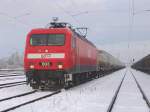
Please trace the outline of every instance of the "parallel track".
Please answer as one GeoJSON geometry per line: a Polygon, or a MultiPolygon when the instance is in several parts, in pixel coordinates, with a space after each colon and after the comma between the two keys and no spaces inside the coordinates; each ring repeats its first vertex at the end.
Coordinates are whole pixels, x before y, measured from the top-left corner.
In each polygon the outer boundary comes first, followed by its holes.
{"type": "Polygon", "coordinates": [[[24,75],[10,75],[0,74],[0,77],[7,77],[20,76],[26,76],[24,75]]]}
{"type": "Polygon", "coordinates": [[[25,79],[25,77],[10,77],[8,78],[4,78],[0,79],[0,81],[4,81],[11,80],[21,79],[25,79]]]}
{"type": "Polygon", "coordinates": [[[131,70],[130,71],[131,73],[140,91],[143,97],[143,98],[147,105],[150,110],[150,101],[148,99],[146,95],[142,89],[139,83],[131,70]]]}
{"type": "Polygon", "coordinates": [[[8,71],[6,72],[11,71],[24,71],[24,69],[0,69],[0,72],[3,71],[1,72],[8,71]]]}
{"type": "MultiPolygon", "coordinates": [[[[24,106],[28,104],[30,104],[43,99],[50,97],[61,92],[61,90],[58,90],[58,91],[51,93],[41,97],[28,101],[24,103],[19,104],[15,106],[13,106],[4,110],[0,111],[1,112],[7,112],[18,108],[24,106]]],[[[9,101],[9,99],[14,99],[12,98],[16,99],[15,98],[24,96],[35,93],[37,91],[33,91],[31,92],[25,93],[18,95],[13,96],[8,98],[0,99],[0,102],[7,101],[9,101]]],[[[17,86],[17,83],[19,85],[20,84],[21,86],[21,83],[17,82],[13,83],[9,83],[0,85],[0,89],[2,85],[3,88],[7,86],[8,87],[17,86]]],[[[124,76],[121,82],[122,85],[122,83],[124,79],[125,75],[124,76]]],[[[22,81],[22,83],[26,84],[26,81],[22,81]]],[[[119,86],[121,87],[121,85],[119,86]]]]}
{"type": "Polygon", "coordinates": [[[22,85],[26,84],[26,81],[18,81],[20,82],[16,82],[10,83],[0,84],[0,89],[5,88],[11,87],[15,86],[22,85]]]}
{"type": "Polygon", "coordinates": [[[24,103],[20,104],[17,105],[6,109],[1,111],[2,112],[7,112],[18,108],[28,104],[33,103],[40,100],[50,97],[61,92],[61,90],[59,90],[57,91],[44,96],[31,100],[24,103]]]}
{"type": "Polygon", "coordinates": [[[0,98],[0,102],[1,102],[15,98],[24,96],[32,94],[38,91],[35,90],[33,91],[32,91],[24,93],[17,95],[5,98],[1,99],[0,98]]]}
{"type": "Polygon", "coordinates": [[[117,89],[112,99],[111,103],[110,103],[108,108],[107,111],[107,112],[111,112],[115,103],[116,100],[121,87],[126,75],[127,69],[126,71],[117,89]]]}
{"type": "Polygon", "coordinates": [[[20,81],[18,82],[14,82],[10,83],[0,84],[0,86],[5,86],[13,84],[22,83],[27,81],[20,81]]]}
{"type": "MultiPolygon", "coordinates": [[[[61,90],[59,90],[55,92],[44,96],[38,98],[33,100],[28,101],[24,103],[20,104],[17,105],[1,111],[0,112],[7,112],[18,108],[28,104],[33,103],[37,101],[42,100],[42,99],[50,97],[61,92],[61,90]]],[[[32,94],[38,91],[35,91],[37,90],[34,91],[25,93],[18,95],[17,95],[10,97],[2,99],[0,99],[0,102],[6,101],[10,101],[9,100],[14,98],[15,100],[15,98],[24,96],[32,94]]],[[[66,88],[67,90],[74,87],[75,86],[66,88]]],[[[77,86],[76,84],[75,88],[77,86]]]]}

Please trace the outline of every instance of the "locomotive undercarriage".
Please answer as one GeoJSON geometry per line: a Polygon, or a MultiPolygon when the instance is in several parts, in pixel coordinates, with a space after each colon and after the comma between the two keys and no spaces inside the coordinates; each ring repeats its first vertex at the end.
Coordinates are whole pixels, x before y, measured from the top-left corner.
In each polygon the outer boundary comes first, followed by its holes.
{"type": "Polygon", "coordinates": [[[45,89],[43,90],[48,89],[56,89],[63,88],[65,83],[64,76],[64,71],[56,71],[58,72],[54,71],[56,72],[50,71],[45,71],[37,70],[33,70],[35,71],[30,71],[26,72],[27,82],[33,89],[45,89]]]}
{"type": "Polygon", "coordinates": [[[99,70],[101,71],[93,71],[80,73],[68,74],[64,71],[50,71],[34,70],[26,72],[27,82],[33,89],[35,89],[40,90],[38,89],[45,90],[56,90],[64,88],[68,88],[73,86],[78,85],[85,82],[89,81],[93,79],[98,78],[113,72],[119,70],[118,69],[114,70],[104,71],[99,70]]]}
{"type": "Polygon", "coordinates": [[[35,71],[30,71],[26,72],[27,82],[33,89],[37,89],[46,90],[46,89],[55,90],[63,88],[67,88],[72,86],[77,85],[81,83],[83,83],[90,80],[94,78],[96,78],[100,77],[100,74],[99,73],[95,71],[91,72],[78,73],[72,74],[67,74],[66,72],[62,71],[53,72],[51,71],[37,71],[33,70],[35,71]]]}

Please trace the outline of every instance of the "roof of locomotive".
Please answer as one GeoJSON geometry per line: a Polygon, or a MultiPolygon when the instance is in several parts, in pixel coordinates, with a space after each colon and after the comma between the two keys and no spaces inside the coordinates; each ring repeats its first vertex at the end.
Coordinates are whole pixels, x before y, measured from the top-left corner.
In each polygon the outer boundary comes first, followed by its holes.
{"type": "Polygon", "coordinates": [[[50,31],[61,32],[67,32],[68,31],[69,33],[70,29],[68,28],[34,28],[36,29],[32,29],[30,32],[31,34],[34,33],[42,33],[46,32],[46,33],[50,31]]]}

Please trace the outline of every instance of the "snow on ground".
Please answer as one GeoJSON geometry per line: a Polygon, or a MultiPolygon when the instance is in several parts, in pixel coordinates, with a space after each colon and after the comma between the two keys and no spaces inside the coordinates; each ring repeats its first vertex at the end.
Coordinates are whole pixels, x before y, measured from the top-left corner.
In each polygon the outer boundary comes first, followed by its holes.
{"type": "MultiPolygon", "coordinates": [[[[19,78],[12,80],[0,80],[0,84],[1,84],[14,83],[15,82],[26,81],[26,78],[17,79],[19,78]]],[[[5,79],[5,78],[4,77],[4,79],[5,79]]]]}
{"type": "MultiPolygon", "coordinates": [[[[13,110],[13,112],[66,112],[106,112],[108,107],[117,88],[121,81],[121,80],[125,73],[126,69],[112,73],[112,74],[86,83],[70,89],[68,90],[64,90],[60,93],[51,97],[47,98],[25,106],[21,107],[17,109],[13,110]]],[[[130,69],[127,69],[127,71],[126,76],[115,104],[113,110],[113,112],[147,112],[149,111],[145,102],[143,99],[141,94],[131,74],[130,69]]],[[[24,96],[19,98],[12,99],[8,101],[0,102],[0,111],[1,111],[9,107],[11,107],[21,103],[23,103],[32,99],[34,99],[47,94],[52,93],[48,91],[46,92],[38,92],[31,95],[24,96]]],[[[33,90],[28,86],[26,85],[19,85],[21,86],[12,87],[8,88],[0,89],[0,99],[6,98],[12,96],[28,92],[33,90]]],[[[138,71],[132,70],[134,74],[139,82],[142,88],[150,100],[150,91],[149,87],[150,83],[150,75],[148,75],[138,71]],[[144,85],[149,85],[147,86],[144,85]]]]}
{"type": "MultiPolygon", "coordinates": [[[[28,95],[24,96],[11,99],[0,103],[0,111],[2,111],[9,108],[17,105],[20,104],[24,103],[37,98],[47,95],[53,93],[51,92],[35,92],[35,93],[28,95]]],[[[28,112],[27,110],[26,112],[28,112]]]]}
{"type": "Polygon", "coordinates": [[[8,77],[0,77],[0,81],[13,80],[19,79],[23,79],[26,80],[26,77],[24,76],[10,76],[8,77]]]}
{"type": "Polygon", "coordinates": [[[14,76],[4,77],[0,77],[0,84],[10,83],[22,81],[26,81],[25,75],[23,75],[23,72],[7,72],[9,71],[6,72],[2,71],[1,73],[0,71],[0,76],[14,75],[18,75],[20,76],[14,76]],[[16,74],[14,74],[14,73],[15,73],[16,74]]]}
{"type": "Polygon", "coordinates": [[[141,87],[148,98],[150,102],[150,74],[148,74],[138,71],[132,69],[133,73],[135,76],[141,87]]]}
{"type": "Polygon", "coordinates": [[[24,71],[1,71],[1,68],[0,70],[0,76],[3,75],[19,75],[24,76],[24,71]]]}
{"type": "Polygon", "coordinates": [[[32,88],[26,85],[21,85],[12,87],[6,88],[4,88],[0,89],[0,99],[1,99],[13,96],[24,93],[32,91],[32,88]]]}
{"type": "Polygon", "coordinates": [[[1,76],[6,75],[21,75],[22,76],[23,75],[24,77],[24,73],[22,72],[10,72],[6,71],[8,72],[0,72],[0,74],[1,76]]]}
{"type": "Polygon", "coordinates": [[[139,89],[138,88],[134,79],[130,71],[128,70],[126,74],[126,76],[122,85],[119,93],[115,104],[113,110],[113,112],[147,112],[149,111],[147,106],[145,102],[142,97],[142,94],[141,94],[139,89]]]}
{"type": "Polygon", "coordinates": [[[12,71],[8,73],[14,74],[17,74],[24,75],[24,71],[12,71]]]}
{"type": "Polygon", "coordinates": [[[98,112],[102,111],[102,112],[106,111],[117,88],[125,72],[125,68],[124,70],[118,71],[110,75],[92,81],[73,88],[62,92],[56,95],[42,100],[19,108],[15,110],[12,111],[17,112],[98,112]]]}

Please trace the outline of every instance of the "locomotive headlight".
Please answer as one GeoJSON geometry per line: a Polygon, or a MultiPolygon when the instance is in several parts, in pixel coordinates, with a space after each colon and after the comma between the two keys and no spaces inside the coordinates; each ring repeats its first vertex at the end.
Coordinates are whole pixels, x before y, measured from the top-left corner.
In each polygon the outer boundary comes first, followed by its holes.
{"type": "Polygon", "coordinates": [[[57,64],[58,69],[62,69],[63,67],[63,63],[59,62],[57,64]]]}
{"type": "Polygon", "coordinates": [[[30,65],[30,69],[34,69],[34,65],[30,65]]]}
{"type": "Polygon", "coordinates": [[[61,69],[63,68],[63,65],[58,65],[58,68],[61,69]]]}

